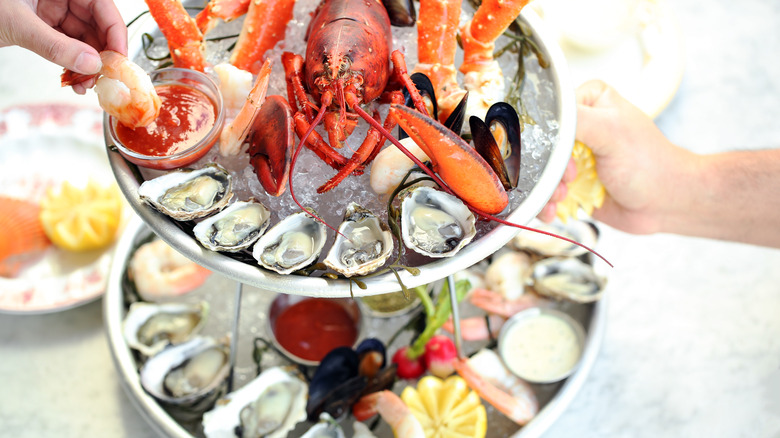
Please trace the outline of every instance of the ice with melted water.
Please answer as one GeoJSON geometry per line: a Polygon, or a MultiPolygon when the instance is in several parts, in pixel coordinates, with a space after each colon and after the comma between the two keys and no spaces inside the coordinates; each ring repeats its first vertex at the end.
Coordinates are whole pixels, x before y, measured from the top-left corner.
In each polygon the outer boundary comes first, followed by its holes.
{"type": "MultiPolygon", "coordinates": [[[[521,165],[518,187],[510,192],[510,202],[502,217],[520,205],[537,182],[547,162],[551,150],[558,140],[559,127],[556,119],[554,86],[549,72],[539,66],[534,56],[524,58],[526,74],[522,96],[524,109],[534,124],[525,124],[522,135],[521,165]]],[[[297,199],[302,205],[314,208],[327,223],[335,227],[341,222],[347,205],[353,201],[372,211],[382,220],[387,220],[387,196],[378,196],[369,187],[369,168],[363,176],[350,176],[334,189],[324,194],[317,194],[315,190],[337,172],[320,160],[313,152],[303,148],[295,165],[292,185],[297,199]]],[[[289,188],[281,197],[272,197],[266,194],[249,163],[249,156],[244,151],[235,157],[222,157],[215,146],[205,157],[191,167],[198,168],[210,162],[218,162],[233,174],[234,188],[237,199],[244,200],[254,198],[266,205],[272,213],[270,221],[274,224],[301,209],[293,202],[289,188]]],[[[287,25],[286,38],[267,54],[274,64],[267,94],[287,96],[286,85],[280,56],[285,50],[305,55],[305,35],[311,12],[320,0],[297,0],[294,11],[294,19],[287,25]]],[[[393,48],[404,53],[410,72],[416,62],[416,28],[393,28],[393,48]]],[[[217,41],[206,41],[207,60],[213,65],[228,61],[230,45],[236,40],[230,38],[217,41]]],[[[361,144],[369,126],[361,121],[340,152],[347,157],[361,144]]],[[[242,19],[228,23],[222,23],[207,35],[207,39],[238,34],[242,19]]],[[[516,54],[507,53],[500,58],[499,62],[505,74],[507,85],[517,70],[516,54]]],[[[167,53],[164,37],[158,36],[149,51],[152,56],[167,53]]],[[[497,225],[481,219],[477,228],[477,239],[497,225]]],[[[142,55],[134,60],[149,72],[158,66],[142,55]]],[[[424,264],[427,259],[411,256],[407,261],[406,254],[400,262],[415,265],[424,264]]],[[[473,12],[465,1],[461,22],[468,20],[473,12]]],[[[160,172],[142,168],[141,173],[147,179],[157,176],[160,172]]],[[[387,113],[387,105],[378,105],[383,120],[387,113]]],[[[463,54],[459,49],[455,65],[460,63],[463,54]]],[[[495,47],[502,47],[506,42],[502,36],[495,47]]],[[[332,243],[334,232],[329,231],[328,241],[332,243]]],[[[321,126],[317,131],[327,138],[321,126]]],[[[323,251],[323,258],[329,248],[329,242],[323,251]]],[[[388,141],[384,147],[395,147],[388,141]]]]}

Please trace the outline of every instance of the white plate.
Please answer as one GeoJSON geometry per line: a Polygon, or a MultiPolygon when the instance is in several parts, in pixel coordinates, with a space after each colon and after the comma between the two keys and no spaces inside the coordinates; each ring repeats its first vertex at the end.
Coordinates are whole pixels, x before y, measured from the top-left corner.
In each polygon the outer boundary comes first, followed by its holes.
{"type": "MultiPolygon", "coordinates": [[[[102,112],[96,109],[68,104],[41,104],[12,107],[0,112],[0,195],[38,202],[44,196],[48,187],[57,186],[67,180],[77,186],[84,186],[90,178],[105,186],[115,182],[109,166],[102,135],[102,112]]],[[[15,278],[0,277],[0,313],[40,314],[63,310],[92,301],[102,295],[105,289],[113,248],[79,253],[65,251],[51,246],[41,259],[28,266],[15,278]]],[[[126,217],[131,210],[125,207],[126,217]]],[[[0,230],[3,234],[9,230],[0,230]]]]}
{"type": "Polygon", "coordinates": [[[678,90],[684,71],[684,45],[679,23],[665,0],[613,0],[634,5],[634,14],[628,18],[619,16],[617,12],[607,14],[597,6],[610,6],[610,0],[601,0],[595,5],[581,5],[584,9],[576,12],[565,8],[565,4],[578,0],[539,0],[531,4],[543,16],[543,20],[558,33],[560,43],[569,66],[572,79],[577,86],[591,79],[603,80],[615,88],[627,99],[652,118],[656,117],[664,110],[678,90]],[[615,20],[633,20],[620,34],[616,29],[620,26],[615,20]],[[613,38],[609,41],[607,34],[613,38]]]}

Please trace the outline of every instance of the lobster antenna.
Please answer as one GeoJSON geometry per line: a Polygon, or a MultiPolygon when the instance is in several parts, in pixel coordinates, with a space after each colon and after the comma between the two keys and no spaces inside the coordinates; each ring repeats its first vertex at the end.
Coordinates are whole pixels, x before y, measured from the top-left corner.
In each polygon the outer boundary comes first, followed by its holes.
{"type": "Polygon", "coordinates": [[[302,210],[309,214],[317,220],[349,241],[352,241],[337,229],[330,225],[317,215],[302,206],[295,196],[293,188],[293,181],[294,167],[297,161],[297,157],[306,141],[316,127],[321,121],[327,108],[324,103],[319,110],[317,115],[304,135],[301,139],[293,154],[291,162],[290,171],[288,177],[288,183],[291,196],[295,204],[302,210]]]}
{"type": "MultiPolygon", "coordinates": [[[[378,123],[370,117],[364,117],[368,115],[362,108],[356,106],[353,109],[360,115],[373,127],[378,130],[428,175],[449,194],[458,197],[441,179],[410,152],[395,138],[378,123]]],[[[514,223],[496,217],[473,207],[464,202],[471,211],[484,218],[505,225],[546,235],[557,238],[581,247],[600,258],[611,267],[614,267],[607,259],[594,250],[587,246],[573,240],[553,233],[514,223]]]]}

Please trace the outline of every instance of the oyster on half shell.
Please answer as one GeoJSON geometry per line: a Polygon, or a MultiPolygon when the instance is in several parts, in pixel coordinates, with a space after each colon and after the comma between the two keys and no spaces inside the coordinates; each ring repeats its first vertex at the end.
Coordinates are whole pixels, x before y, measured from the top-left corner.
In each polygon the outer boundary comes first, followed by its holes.
{"type": "Polygon", "coordinates": [[[348,205],[342,222],[338,229],[341,234],[337,234],[334,243],[324,261],[326,266],[348,277],[367,274],[376,270],[383,265],[390,256],[394,247],[392,235],[385,224],[380,221],[372,212],[353,202],[348,205]]]}
{"type": "MultiPolygon", "coordinates": [[[[557,238],[527,230],[521,230],[512,241],[512,246],[519,250],[529,251],[543,256],[552,257],[560,256],[576,257],[588,252],[585,248],[557,238]]],[[[565,223],[559,222],[545,223],[536,219],[528,226],[544,231],[559,235],[571,239],[593,249],[598,239],[598,232],[594,225],[586,221],[576,220],[570,220],[565,223]]]]}
{"type": "Polygon", "coordinates": [[[237,201],[230,205],[220,212],[201,221],[192,229],[197,240],[205,247],[214,251],[236,252],[249,247],[259,239],[269,225],[270,211],[260,202],[251,199],[247,201],[237,201]]]}
{"type": "Polygon", "coordinates": [[[212,338],[197,336],[186,342],[168,347],[148,359],[140,371],[140,382],[144,389],[163,404],[181,409],[191,415],[209,408],[224,391],[224,386],[230,370],[229,355],[229,348],[226,340],[218,341],[212,338]]]}
{"type": "MultiPolygon", "coordinates": [[[[326,242],[326,227],[309,214],[305,212],[298,212],[287,217],[269,229],[256,243],[253,248],[253,257],[264,267],[282,274],[287,274],[304,268],[316,262],[326,242]]],[[[312,209],[312,214],[317,214],[312,209]]]]}
{"type": "Polygon", "coordinates": [[[564,299],[580,303],[594,302],[600,298],[604,290],[605,280],[597,275],[592,266],[576,258],[566,257],[553,257],[539,260],[533,265],[530,278],[533,287],[539,294],[558,299],[564,299]]]}
{"type": "Polygon", "coordinates": [[[421,254],[434,258],[449,257],[455,255],[460,249],[471,241],[476,234],[475,217],[465,204],[456,197],[430,187],[418,186],[405,193],[401,205],[401,232],[403,240],[406,246],[421,254]]]}
{"type": "Polygon", "coordinates": [[[152,356],[170,344],[178,344],[186,341],[199,332],[205,322],[209,307],[207,302],[204,301],[196,304],[180,303],[172,303],[160,304],[144,302],[136,302],[131,305],[123,321],[123,334],[128,346],[148,357],[152,356]]]}
{"type": "Polygon", "coordinates": [[[138,193],[141,198],[159,211],[177,220],[182,221],[205,217],[225,207],[233,196],[231,175],[225,168],[215,163],[211,163],[200,169],[177,170],[143,182],[138,189],[138,193]]]}
{"type": "Polygon", "coordinates": [[[218,401],[213,409],[205,413],[202,421],[204,433],[208,438],[254,437],[284,438],[297,423],[306,419],[306,403],[307,385],[296,372],[280,367],[274,367],[265,370],[253,380],[218,401]]]}

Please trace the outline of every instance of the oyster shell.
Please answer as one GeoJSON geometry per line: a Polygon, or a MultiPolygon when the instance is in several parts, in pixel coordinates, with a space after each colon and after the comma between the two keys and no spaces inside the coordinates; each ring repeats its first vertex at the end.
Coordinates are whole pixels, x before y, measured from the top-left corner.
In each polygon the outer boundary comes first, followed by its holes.
{"type": "Polygon", "coordinates": [[[602,295],[606,280],[596,275],[592,266],[576,258],[564,257],[552,257],[538,261],[533,265],[530,279],[533,287],[539,294],[559,299],[564,299],[580,303],[588,303],[598,300],[602,295]]]}
{"type": "Polygon", "coordinates": [[[401,231],[403,240],[406,246],[421,254],[436,258],[453,256],[464,246],[470,242],[476,234],[475,218],[467,206],[456,197],[429,187],[416,187],[404,194],[401,206],[401,231]]]}
{"type": "Polygon", "coordinates": [[[182,221],[205,217],[225,207],[233,196],[232,187],[232,177],[226,169],[215,163],[210,163],[202,168],[173,171],[142,183],[138,190],[140,197],[159,211],[177,220],[182,221]]]}
{"type": "Polygon", "coordinates": [[[235,437],[235,436],[281,438],[286,437],[289,431],[293,429],[297,423],[306,419],[305,407],[306,403],[307,385],[298,374],[281,367],[273,367],[264,371],[253,380],[219,400],[214,408],[204,414],[202,423],[205,435],[210,438],[235,437]]]}
{"type": "Polygon", "coordinates": [[[319,421],[300,437],[303,438],[345,438],[345,434],[340,426],[331,416],[326,413],[322,413],[320,416],[319,421]]]}
{"type": "Polygon", "coordinates": [[[186,342],[166,348],[149,359],[140,370],[140,382],[147,392],[164,404],[178,407],[192,414],[205,410],[220,396],[230,370],[228,346],[223,342],[207,337],[197,336],[186,342]]]}
{"type": "Polygon", "coordinates": [[[205,247],[214,251],[236,252],[247,248],[257,241],[269,226],[270,212],[263,204],[252,199],[248,201],[238,201],[230,205],[220,212],[201,221],[192,229],[197,240],[205,247]]]}
{"type": "MultiPolygon", "coordinates": [[[[326,241],[326,226],[314,219],[309,213],[301,212],[290,215],[269,229],[257,242],[253,248],[253,257],[264,267],[282,274],[287,274],[304,268],[315,262],[319,256],[326,241]]],[[[317,214],[312,209],[312,214],[317,214]]]]}
{"type": "Polygon", "coordinates": [[[148,357],[152,356],[170,344],[180,344],[199,332],[205,322],[209,307],[206,301],[195,304],[179,303],[157,304],[145,302],[136,302],[131,305],[123,322],[123,334],[128,346],[148,357]]]}
{"type": "Polygon", "coordinates": [[[343,221],[338,229],[341,234],[337,234],[334,243],[324,261],[325,265],[347,277],[367,274],[376,270],[383,265],[390,256],[394,247],[392,235],[385,224],[380,221],[372,212],[353,202],[348,205],[343,221]]]}
{"type": "MultiPolygon", "coordinates": [[[[512,241],[512,245],[515,249],[530,251],[548,257],[576,257],[588,252],[584,248],[554,237],[530,231],[522,230],[512,241]]],[[[528,226],[544,231],[560,235],[592,248],[596,245],[598,233],[594,225],[585,221],[571,220],[564,224],[558,221],[548,224],[536,219],[528,226]]]]}

